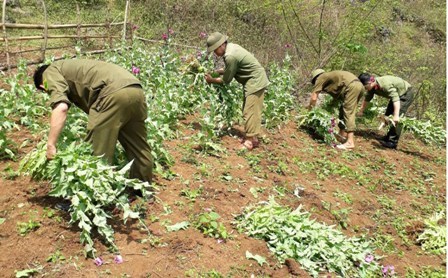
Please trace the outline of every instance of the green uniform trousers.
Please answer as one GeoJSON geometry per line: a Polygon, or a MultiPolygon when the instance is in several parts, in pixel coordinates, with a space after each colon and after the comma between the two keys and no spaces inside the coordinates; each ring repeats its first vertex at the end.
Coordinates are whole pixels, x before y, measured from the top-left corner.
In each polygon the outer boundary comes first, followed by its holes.
{"type": "Polygon", "coordinates": [[[358,104],[361,99],[363,90],[363,86],[361,82],[357,80],[354,80],[345,87],[343,94],[343,102],[340,107],[339,112],[339,119],[345,124],[339,123],[339,128],[348,132],[354,132],[356,127],[355,121],[356,111],[358,104]]]}
{"type": "Polygon", "coordinates": [[[147,117],[147,106],[142,88],[139,86],[129,86],[104,97],[99,97],[89,110],[88,123],[88,131],[86,141],[90,142],[93,147],[94,155],[102,156],[112,165],[117,139],[125,150],[126,156],[129,161],[134,160],[130,170],[130,177],[151,183],[153,163],[150,147],[147,141],[147,130],[145,124],[145,120],[147,117]]]}
{"type": "Polygon", "coordinates": [[[245,96],[243,103],[243,116],[245,123],[245,127],[246,137],[251,137],[258,136],[261,131],[261,124],[263,105],[265,88],[249,95],[245,96]]]}
{"type": "MultiPolygon", "coordinates": [[[[409,88],[407,92],[401,96],[400,97],[400,109],[399,113],[400,117],[404,116],[407,111],[409,107],[412,103],[414,99],[414,93],[413,88],[409,88]]],[[[397,127],[390,125],[390,128],[387,134],[385,139],[396,144],[398,144],[399,139],[402,131],[403,126],[399,123],[398,123],[397,127]]],[[[385,115],[388,116],[393,115],[394,111],[393,101],[391,100],[390,100],[386,109],[385,115]]]]}

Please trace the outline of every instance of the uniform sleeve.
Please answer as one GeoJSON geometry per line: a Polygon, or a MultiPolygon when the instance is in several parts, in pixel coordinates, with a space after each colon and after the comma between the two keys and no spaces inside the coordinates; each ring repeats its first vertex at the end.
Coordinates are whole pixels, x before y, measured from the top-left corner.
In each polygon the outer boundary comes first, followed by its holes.
{"type": "Polygon", "coordinates": [[[223,76],[223,80],[225,84],[229,84],[232,80],[234,77],[236,73],[238,68],[238,64],[237,60],[233,57],[231,56],[227,56],[225,60],[225,68],[223,76]]]}
{"type": "Polygon", "coordinates": [[[67,82],[60,73],[57,68],[53,67],[48,67],[45,71],[43,76],[44,81],[44,85],[46,89],[50,96],[50,107],[53,109],[56,104],[62,102],[66,102],[70,107],[71,103],[69,99],[68,100],[69,87],[67,82]]]}

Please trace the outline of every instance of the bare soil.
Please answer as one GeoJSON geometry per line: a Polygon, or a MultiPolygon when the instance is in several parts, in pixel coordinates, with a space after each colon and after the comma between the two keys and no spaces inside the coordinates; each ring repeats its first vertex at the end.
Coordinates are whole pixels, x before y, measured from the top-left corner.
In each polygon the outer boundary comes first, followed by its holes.
{"type": "Polygon", "coordinates": [[[375,139],[376,133],[367,129],[356,133],[357,148],[349,153],[343,153],[313,140],[309,134],[297,129],[296,124],[291,122],[275,131],[266,132],[261,146],[250,153],[241,153],[237,138],[226,136],[222,138],[222,145],[228,151],[220,157],[192,152],[188,143],[190,135],[196,132],[192,127],[194,121],[192,117],[179,124],[180,138],[165,143],[176,162],[172,169],[176,176],[169,181],[156,175],[156,183],[160,189],[157,195],[160,200],[146,208],[146,221],[150,234],[140,228],[137,222],[122,223],[119,219],[112,219],[117,244],[125,261],[120,265],[113,262],[113,256],[101,242],[96,239],[96,246],[105,264],[99,267],[83,256],[83,247],[79,242],[79,229],[74,225],[69,225],[69,213],[53,210],[55,203],[61,200],[46,196],[50,188],[49,183],[32,181],[27,177],[13,175],[12,170],[18,170],[19,160],[40,140],[24,129],[10,135],[19,147],[27,139],[27,145],[19,149],[18,161],[0,161],[2,172],[0,191],[0,217],[7,219],[0,226],[0,277],[13,277],[16,270],[40,268],[37,277],[168,277],[210,277],[213,270],[228,277],[310,277],[295,261],[288,260],[286,265],[281,263],[270,253],[265,242],[251,238],[235,230],[232,222],[245,206],[267,200],[269,195],[276,195],[274,188],[287,188],[285,196],[277,196],[277,201],[292,208],[302,205],[316,220],[338,227],[339,221],[323,206],[323,202],[339,204],[340,208],[348,208],[347,229],[341,229],[348,236],[359,236],[363,234],[373,237],[380,232],[392,238],[394,251],[384,252],[378,249],[376,256],[384,256],[380,263],[394,266],[399,277],[403,277],[408,267],[417,271],[426,266],[445,268],[445,257],[426,254],[414,241],[424,227],[421,217],[425,208],[432,208],[435,203],[446,204],[445,149],[426,146],[408,135],[404,136],[397,150],[383,149],[375,139]],[[164,225],[189,220],[209,207],[217,212],[233,238],[223,242],[205,236],[193,227],[177,232],[168,232],[164,225]],[[297,162],[308,162],[329,161],[343,164],[354,170],[364,170],[364,176],[371,179],[367,182],[331,173],[323,177],[315,170],[304,173],[297,162]],[[405,231],[397,231],[392,223],[379,225],[374,214],[384,210],[384,204],[379,202],[378,196],[389,196],[397,201],[391,211],[400,213],[396,217],[409,216],[403,220],[408,224],[405,231]],[[31,219],[40,222],[40,227],[25,236],[19,236],[17,224],[31,219]],[[203,186],[203,192],[194,202],[181,195],[181,191],[187,188],[195,189],[203,186]],[[265,257],[269,265],[260,266],[256,261],[245,259],[246,251],[265,257]],[[248,155],[260,156],[259,171],[254,171],[248,163],[248,155]],[[65,259],[54,262],[47,262],[48,257],[59,250],[65,259]],[[344,203],[338,195],[342,192],[352,196],[352,205],[344,203]],[[300,199],[291,194],[298,185],[304,188],[300,199]],[[411,241],[406,244],[401,238],[398,232],[403,232],[411,241]],[[260,188],[257,198],[250,192],[250,188],[260,188]],[[413,188],[421,188],[422,194],[413,192],[413,188]],[[231,181],[221,178],[224,174],[231,177],[231,181]]]}

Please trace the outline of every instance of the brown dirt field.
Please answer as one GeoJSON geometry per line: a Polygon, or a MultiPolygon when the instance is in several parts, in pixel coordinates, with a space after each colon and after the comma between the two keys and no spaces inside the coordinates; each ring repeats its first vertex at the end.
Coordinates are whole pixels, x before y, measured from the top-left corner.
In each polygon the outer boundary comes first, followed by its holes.
{"type": "MultiPolygon", "coordinates": [[[[397,150],[384,149],[373,138],[375,133],[371,131],[359,131],[356,135],[357,149],[346,154],[317,142],[291,122],[275,131],[266,132],[261,146],[250,153],[239,153],[237,139],[229,136],[222,137],[222,144],[227,151],[221,158],[192,152],[188,146],[188,136],[195,132],[189,125],[193,119],[189,118],[178,127],[182,134],[180,138],[165,143],[177,163],[171,169],[177,175],[171,181],[156,177],[156,182],[160,188],[158,195],[160,201],[148,206],[146,222],[151,234],[139,228],[138,222],[129,222],[125,225],[117,219],[112,220],[115,231],[116,242],[124,259],[124,264],[113,263],[113,256],[101,242],[95,241],[99,254],[105,261],[104,266],[96,267],[92,260],[84,258],[83,247],[79,242],[79,229],[68,224],[69,214],[51,209],[58,200],[47,196],[49,184],[45,182],[35,182],[26,177],[13,177],[9,169],[18,170],[18,161],[0,161],[2,172],[0,191],[0,217],[7,219],[0,227],[0,277],[13,277],[15,270],[43,267],[36,276],[57,277],[186,277],[218,277],[204,275],[214,270],[227,277],[310,277],[306,272],[289,262],[287,266],[278,262],[268,249],[265,242],[238,233],[231,224],[236,214],[240,213],[245,206],[269,199],[268,195],[275,195],[274,187],[286,189],[285,196],[276,198],[278,202],[294,208],[301,204],[312,213],[312,217],[329,225],[338,225],[339,221],[323,205],[322,201],[334,204],[340,203],[338,208],[349,208],[347,228],[342,230],[347,236],[374,235],[379,232],[392,235],[395,252],[384,252],[378,249],[377,255],[384,255],[381,263],[394,266],[399,277],[403,277],[408,267],[418,270],[424,266],[445,268],[446,258],[424,253],[415,242],[416,235],[423,227],[421,219],[415,213],[431,206],[434,202],[446,204],[445,150],[426,146],[408,135],[404,136],[397,150]],[[223,242],[205,236],[193,227],[177,232],[167,232],[164,223],[174,224],[188,219],[210,207],[218,213],[233,238],[223,242]],[[412,241],[406,245],[392,224],[378,223],[374,214],[385,205],[377,196],[391,196],[397,201],[392,205],[402,211],[396,217],[411,215],[405,232],[412,241]],[[326,166],[305,171],[299,162],[312,163],[317,161],[344,165],[353,170],[362,171],[358,177],[322,172],[326,166]],[[20,236],[17,230],[17,222],[28,222],[32,218],[40,223],[40,227],[25,236],[20,236]],[[203,187],[203,193],[193,202],[181,195],[182,189],[195,188],[203,187]],[[246,250],[267,258],[268,265],[259,266],[256,261],[245,259],[246,250]],[[248,155],[255,155],[260,157],[259,170],[255,171],[248,163],[248,155]],[[66,259],[55,262],[47,262],[47,258],[58,250],[66,259]],[[298,184],[304,188],[300,200],[291,193],[298,184]],[[351,205],[341,201],[341,193],[350,194],[352,201],[351,205]],[[249,191],[251,187],[260,188],[257,198],[249,191]],[[224,174],[233,177],[229,182],[220,177],[224,174]],[[419,187],[424,194],[410,192],[419,187]],[[173,212],[167,214],[167,207],[173,212]]],[[[19,161],[39,140],[23,129],[10,135],[19,147],[25,139],[31,139],[27,145],[19,150],[19,161]]]]}

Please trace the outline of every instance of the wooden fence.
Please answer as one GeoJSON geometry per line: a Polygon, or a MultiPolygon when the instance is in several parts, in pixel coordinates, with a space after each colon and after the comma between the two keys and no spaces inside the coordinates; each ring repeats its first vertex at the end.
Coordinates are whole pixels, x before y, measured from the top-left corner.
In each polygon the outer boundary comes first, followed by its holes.
{"type": "MultiPolygon", "coordinates": [[[[44,0],[37,0],[37,4],[42,6],[42,10],[44,14],[44,24],[32,24],[6,23],[6,4],[7,0],[3,0],[2,19],[1,27],[4,35],[0,38],[0,42],[4,47],[3,56],[0,62],[0,70],[8,70],[17,67],[18,59],[23,58],[22,54],[36,52],[41,54],[33,57],[40,56],[37,60],[26,59],[28,65],[42,63],[46,58],[48,50],[57,50],[71,48],[74,50],[78,42],[89,40],[98,43],[98,39],[104,40],[104,43],[100,49],[91,49],[83,53],[101,53],[105,51],[104,48],[106,41],[111,49],[116,41],[123,41],[128,38],[132,38],[132,28],[128,28],[128,17],[130,4],[130,0],[126,1],[123,21],[119,22],[112,22],[89,24],[84,24],[80,22],[76,24],[48,24],[47,11],[44,0]],[[18,36],[8,36],[8,29],[20,29],[25,30],[27,29],[42,30],[42,33],[38,35],[18,36]],[[30,48],[22,49],[22,45],[19,50],[12,47],[12,42],[23,41],[32,41],[35,40],[42,40],[41,46],[36,48],[36,46],[30,48]],[[77,43],[60,46],[49,45],[49,40],[68,40],[76,40],[77,43]],[[87,28],[101,28],[106,29],[106,34],[83,34],[82,30],[87,28]],[[63,29],[76,29],[76,35],[70,35],[64,34],[62,35],[50,34],[50,30],[60,30],[63,29]],[[121,35],[114,35],[112,30],[122,26],[121,35]]],[[[80,9],[76,3],[78,18],[80,18],[80,9]]],[[[64,57],[56,57],[56,59],[60,59],[64,57]]]]}

